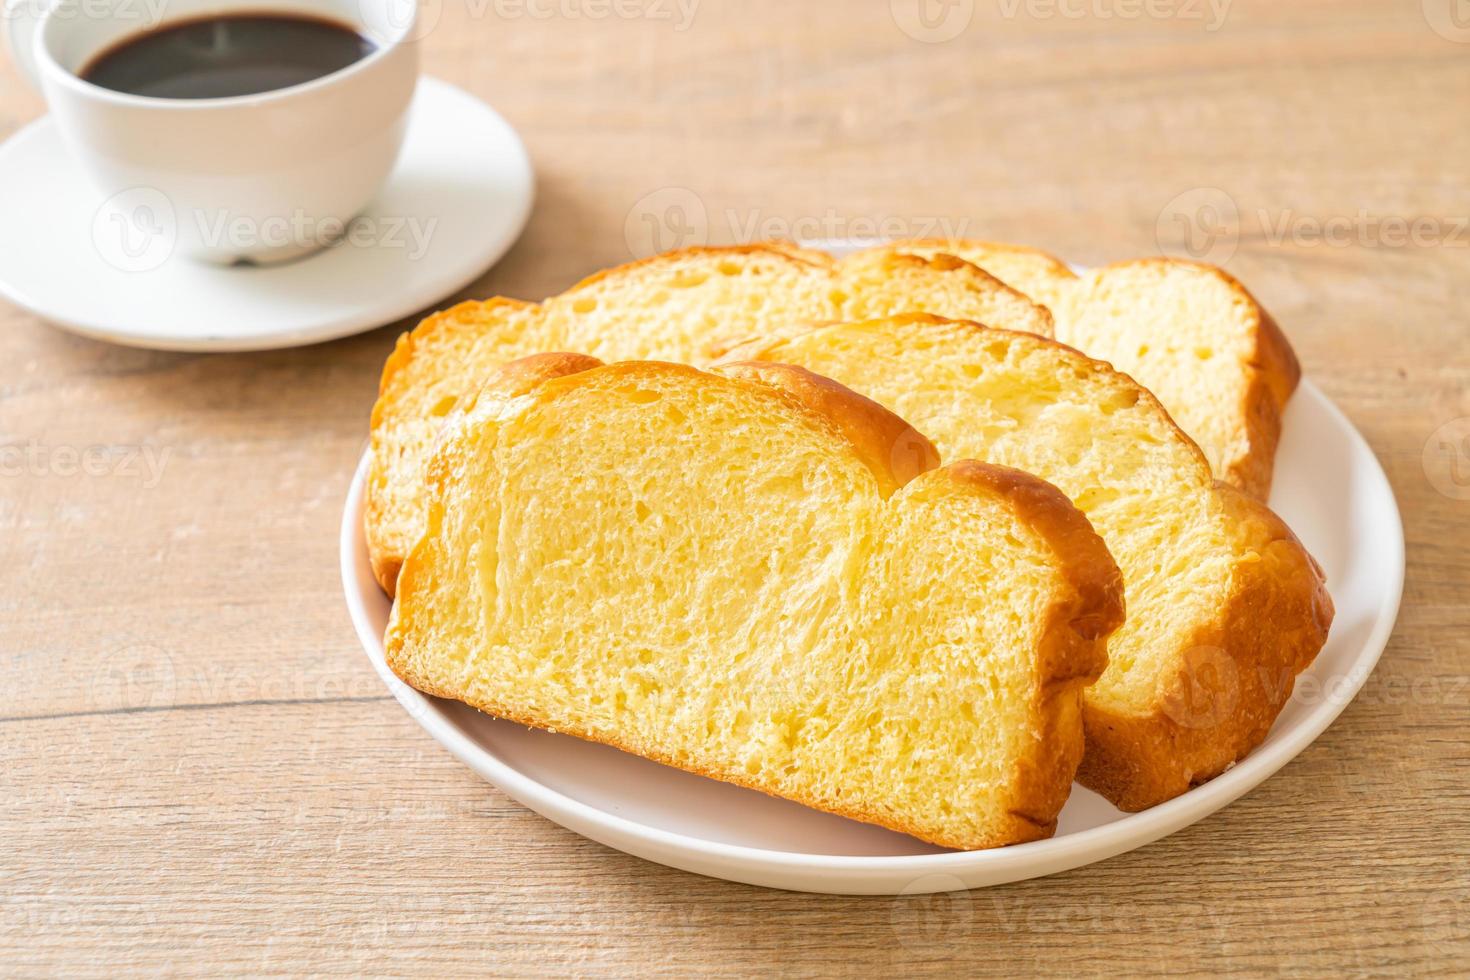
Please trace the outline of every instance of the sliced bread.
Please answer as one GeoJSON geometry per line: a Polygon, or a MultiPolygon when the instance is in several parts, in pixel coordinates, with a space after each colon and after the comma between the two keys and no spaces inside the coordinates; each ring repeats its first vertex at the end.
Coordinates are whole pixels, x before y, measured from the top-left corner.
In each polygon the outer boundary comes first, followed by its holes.
{"type": "Polygon", "coordinates": [[[401,679],[423,692],[464,701],[495,716],[619,747],[657,761],[959,848],[982,848],[1050,836],[1082,752],[1081,695],[1104,667],[1106,636],[1122,621],[1121,580],[1101,540],[1061,492],[1033,476],[986,464],[961,461],[935,470],[935,450],[900,418],[828,380],[786,365],[733,365],[714,375],[681,365],[641,362],[599,366],[584,356],[552,354],[514,362],[493,375],[471,410],[454,420],[428,467],[427,530],[404,564],[386,642],[388,663],[401,679]]]}
{"type": "Polygon", "coordinates": [[[1129,615],[1110,643],[1110,666],[1084,700],[1088,748],[1079,779],[1124,809],[1137,810],[1170,798],[1223,771],[1259,744],[1292,691],[1295,676],[1310,663],[1325,641],[1333,612],[1320,569],[1282,522],[1262,504],[1213,478],[1204,457],[1147,390],[1106,364],[1044,338],[918,315],[862,323],[827,325],[790,339],[743,345],[730,356],[800,365],[851,387],[897,412],[931,437],[945,459],[975,458],[1028,471],[1060,487],[1088,517],[1122,568],[1129,615]]]}
{"type": "MultiPolygon", "coordinates": [[[[1031,248],[964,239],[903,240],[875,250],[877,254],[953,255],[977,265],[1053,311],[1056,338],[1127,373],[1154,393],[1180,426],[1200,445],[1217,477],[1262,500],[1268,498],[1283,409],[1301,377],[1299,363],[1280,328],[1240,283],[1217,267],[1162,257],[1121,262],[1075,276],[1061,260],[1031,248]]],[[[997,328],[1006,324],[971,318],[997,328]]]]}
{"type": "Polygon", "coordinates": [[[703,364],[743,337],[798,330],[814,323],[918,310],[1050,334],[1051,314],[971,264],[947,256],[933,259],[902,255],[875,256],[849,265],[807,259],[776,247],[689,248],[600,273],[539,305],[502,298],[461,304],[428,318],[400,340],[385,365],[371,424],[371,457],[365,525],[374,574],[390,595],[402,560],[423,528],[422,467],[446,418],[500,364],[532,353],[572,350],[610,360],[653,359],[703,364]]]}
{"type": "Polygon", "coordinates": [[[854,257],[895,253],[925,256],[952,255],[974,264],[1052,311],[1055,318],[1064,306],[1078,277],[1064,261],[1044,251],[1026,246],[962,238],[929,238],[925,239],[904,239],[857,253],[854,257]]]}

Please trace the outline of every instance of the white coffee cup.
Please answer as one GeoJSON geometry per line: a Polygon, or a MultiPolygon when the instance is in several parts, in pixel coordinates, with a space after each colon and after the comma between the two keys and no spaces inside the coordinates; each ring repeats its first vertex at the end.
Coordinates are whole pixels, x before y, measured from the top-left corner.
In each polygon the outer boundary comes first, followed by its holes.
{"type": "Polygon", "coordinates": [[[17,61],[43,94],[66,145],[100,192],[99,208],[117,208],[121,220],[136,221],[144,203],[150,221],[169,235],[172,253],[215,263],[267,263],[292,259],[332,243],[371,200],[391,172],[400,149],[417,77],[416,0],[273,0],[263,8],[233,0],[7,0],[11,45],[17,61]],[[165,99],[124,94],[87,82],[78,75],[100,52],[161,25],[225,13],[303,14],[339,22],[372,41],[376,49],[350,66],[303,84],[252,95],[202,99],[165,99]]]}

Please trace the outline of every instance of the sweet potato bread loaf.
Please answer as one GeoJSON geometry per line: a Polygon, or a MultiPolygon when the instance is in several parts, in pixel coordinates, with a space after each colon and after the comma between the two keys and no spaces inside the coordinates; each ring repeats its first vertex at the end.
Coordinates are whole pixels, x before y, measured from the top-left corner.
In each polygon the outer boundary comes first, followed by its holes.
{"type": "Polygon", "coordinates": [[[992,847],[1049,836],[1083,750],[1080,697],[1104,667],[1106,638],[1123,616],[1118,570],[1086,520],[1056,488],[1028,474],[966,460],[937,469],[934,448],[896,415],[824,378],[784,365],[728,365],[717,375],[670,363],[632,362],[603,366],[580,355],[548,354],[508,364],[451,426],[428,467],[427,529],[403,566],[386,642],[388,664],[407,684],[517,722],[601,742],[662,762],[959,848],[992,847]]]}
{"type": "MultiPolygon", "coordinates": [[[[1216,477],[1262,500],[1268,498],[1284,408],[1300,379],[1300,366],[1284,334],[1248,291],[1222,269],[1193,262],[1162,258],[1118,262],[1076,277],[1061,260],[1029,247],[962,239],[900,240],[871,254],[953,255],[975,264],[1053,311],[1056,339],[1109,363],[1146,386],[1204,451],[1216,477]]],[[[978,317],[990,327],[1007,327],[978,317]]]]}
{"type": "Polygon", "coordinates": [[[385,365],[373,414],[365,528],[374,572],[391,595],[399,566],[423,528],[422,468],[446,416],[500,364],[532,353],[572,350],[611,360],[654,359],[703,364],[743,337],[798,330],[809,324],[919,310],[1050,335],[1052,318],[1046,310],[967,262],[947,256],[876,255],[841,266],[774,247],[689,248],[600,273],[540,305],[500,298],[481,303],[465,303],[432,316],[402,338],[385,365]]]}
{"type": "Polygon", "coordinates": [[[1056,484],[1088,517],[1123,570],[1128,618],[1110,643],[1110,667],[1086,694],[1084,715],[1088,745],[1079,780],[1125,809],[1138,810],[1170,798],[1223,771],[1261,742],[1291,692],[1295,676],[1310,663],[1326,639],[1333,611],[1320,569],[1284,524],[1262,504],[1213,478],[1203,456],[1146,389],[1110,367],[1051,340],[918,314],[883,320],[821,327],[791,339],[744,345],[731,355],[801,365],[872,397],[931,436],[945,459],[976,458],[1025,470],[1056,484]]]}

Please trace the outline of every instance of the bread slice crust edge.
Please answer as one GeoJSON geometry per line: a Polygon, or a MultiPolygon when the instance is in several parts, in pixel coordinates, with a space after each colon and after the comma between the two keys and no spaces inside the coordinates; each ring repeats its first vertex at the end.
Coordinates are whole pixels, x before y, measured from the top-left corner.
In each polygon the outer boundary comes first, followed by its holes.
{"type": "MultiPolygon", "coordinates": [[[[1186,666],[1177,677],[1162,678],[1160,704],[1149,713],[1127,714],[1102,708],[1089,697],[1083,703],[1088,746],[1077,780],[1128,812],[1145,809],[1177,796],[1221,773],[1257,748],[1292,694],[1295,677],[1309,666],[1326,641],[1334,612],[1322,569],[1278,515],[1254,497],[1222,481],[1210,479],[1211,489],[1222,498],[1245,537],[1241,558],[1232,567],[1231,592],[1215,617],[1196,626],[1177,658],[1186,666]]],[[[845,326],[880,330],[887,323],[958,327],[1052,349],[1136,387],[1140,401],[1155,410],[1197,459],[1203,474],[1210,470],[1204,454],[1149,391],[1122,371],[1055,340],[920,313],[845,326]]],[[[731,352],[731,358],[781,360],[784,340],[752,341],[731,352]]],[[[844,326],[815,327],[810,334],[844,326]]]]}
{"type": "MultiPolygon", "coordinates": [[[[841,265],[826,255],[775,242],[738,246],[698,246],[651,256],[593,273],[564,292],[539,303],[499,297],[483,301],[467,301],[428,316],[398,340],[383,369],[370,423],[369,470],[364,521],[371,566],[378,582],[391,597],[401,565],[415,537],[412,519],[401,512],[406,494],[402,479],[393,474],[391,424],[416,421],[412,413],[402,413],[401,402],[415,385],[438,381],[425,366],[436,346],[472,345],[500,317],[537,317],[549,304],[562,302],[617,278],[634,278],[697,259],[718,261],[750,256],[796,274],[831,278],[830,296],[840,293],[841,265]]],[[[892,259],[893,269],[907,275],[955,276],[949,288],[959,290],[967,282],[972,292],[965,299],[967,311],[987,304],[1030,308],[1023,311],[1036,328],[1051,333],[1051,313],[972,264],[949,256],[937,261],[905,256],[892,259]]],[[[723,345],[738,338],[710,336],[711,360],[723,352],[723,345]]],[[[508,344],[504,361],[535,350],[508,344]]],[[[543,349],[553,351],[564,348],[560,334],[538,340],[550,342],[543,349]]],[[[833,319],[829,312],[804,323],[833,319]]]]}
{"type": "MultiPolygon", "coordinates": [[[[898,436],[905,441],[916,438],[911,426],[871,400],[797,366],[764,363],[756,365],[724,365],[718,372],[731,381],[768,390],[844,442],[872,470],[890,469],[874,475],[884,498],[915,480],[924,479],[926,489],[942,480],[958,488],[1001,498],[1051,549],[1067,593],[1047,608],[1036,657],[1037,681],[1032,690],[1032,712],[1041,719],[1038,752],[1019,760],[1005,807],[1011,819],[1006,831],[986,840],[946,840],[862,806],[778,794],[740,770],[698,766],[674,757],[657,745],[595,732],[563,719],[531,716],[504,703],[447,689],[409,671],[400,652],[408,627],[399,620],[423,578],[433,573],[423,560],[430,536],[426,535],[405,561],[385,642],[388,665],[400,679],[426,694],[457,700],[514,723],[549,730],[617,748],[667,765],[917,837],[940,846],[970,849],[1007,845],[1045,838],[1055,832],[1056,818],[1069,793],[1083,754],[1082,692],[1106,667],[1106,639],[1123,621],[1123,584],[1117,566],[1086,518],[1056,487],[1022,471],[973,461],[960,461],[934,469],[938,457],[931,447],[924,465],[909,465],[914,453],[906,447],[896,455],[873,451],[898,436]]],[[[524,411],[587,369],[621,373],[634,379],[650,368],[698,375],[706,373],[683,365],[639,361],[598,367],[594,358],[558,354],[534,356],[510,363],[488,382],[473,412],[458,424],[471,425],[476,415],[524,411]]],[[[454,462],[442,450],[431,459],[427,476],[436,501],[452,477],[454,462]]]]}
{"type": "MultiPolygon", "coordinates": [[[[1261,500],[1268,499],[1285,406],[1300,381],[1302,368],[1280,325],[1238,279],[1219,267],[1184,259],[1159,256],[1125,260],[1101,266],[1079,277],[1058,257],[1028,246],[960,238],[904,239],[878,246],[872,251],[925,254],[949,251],[984,268],[984,255],[1018,255],[1046,270],[1043,275],[1050,278],[1044,295],[1031,295],[1032,300],[1050,306],[1061,301],[1068,304],[1084,303],[1090,284],[1111,271],[1153,267],[1191,269],[1216,278],[1244,301],[1256,323],[1250,331],[1251,350],[1240,366],[1244,383],[1238,414],[1240,426],[1237,445],[1229,449],[1216,476],[1261,500]]],[[[1063,310],[1051,310],[1061,328],[1063,310]]],[[[1025,284],[1009,284],[1026,294],[1025,284]]]]}

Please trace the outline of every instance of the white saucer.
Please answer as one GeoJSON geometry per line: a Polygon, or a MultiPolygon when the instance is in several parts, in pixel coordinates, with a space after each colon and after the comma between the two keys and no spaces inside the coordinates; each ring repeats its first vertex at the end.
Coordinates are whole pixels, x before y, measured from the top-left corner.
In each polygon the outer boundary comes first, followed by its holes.
{"type": "MultiPolygon", "coordinates": [[[[415,95],[404,148],[390,181],[356,225],[362,235],[297,261],[268,267],[215,267],[172,254],[166,233],[148,239],[146,222],[142,232],[115,224],[123,215],[111,209],[67,154],[53,120],[42,117],[0,145],[0,211],[6,227],[0,237],[0,296],[63,328],[92,337],[135,346],[177,350],[232,351],[286,347],[322,341],[377,327],[425,309],[476,279],[511,247],[528,219],[534,194],[530,162],[518,135],[500,115],[474,97],[440,80],[421,78],[415,95]]],[[[146,205],[146,189],[133,196],[146,205]]]]}
{"type": "Polygon", "coordinates": [[[341,568],[350,614],[365,650],[384,682],[419,725],[473,770],[531,809],[591,839],[653,861],[715,877],[786,889],[855,894],[909,894],[993,885],[1072,869],[1131,850],[1192,824],[1235,800],[1281,768],[1321,734],[1364,685],[1392,632],[1404,580],[1404,544],[1400,516],[1390,487],[1371,449],[1345,416],[1311,383],[1305,380],[1288,405],[1270,502],[1324,567],[1336,610],[1329,641],[1305,674],[1262,746],[1224,774],[1162,805],[1128,815],[1090,791],[1075,786],[1052,839],[989,851],[947,852],[905,836],[664,766],[610,748],[497,720],[460,703],[427,697],[400,682],[385,665],[382,638],[391,605],[371,575],[362,530],[362,496],[367,466],[365,456],[352,484],[341,530],[341,568]]]}

